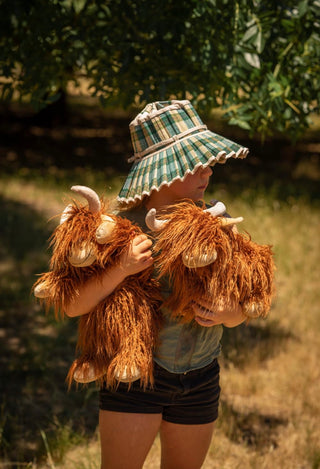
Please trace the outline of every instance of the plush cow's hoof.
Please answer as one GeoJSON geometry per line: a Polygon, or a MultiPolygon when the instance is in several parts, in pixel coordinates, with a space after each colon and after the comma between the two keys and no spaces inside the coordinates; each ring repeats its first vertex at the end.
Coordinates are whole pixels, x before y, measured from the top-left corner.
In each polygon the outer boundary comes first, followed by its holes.
{"type": "Polygon", "coordinates": [[[259,303],[244,303],[243,306],[243,314],[250,318],[257,318],[261,316],[263,316],[263,307],[262,303],[261,303],[257,302],[259,303]]]}
{"type": "Polygon", "coordinates": [[[129,371],[126,365],[122,373],[120,373],[117,369],[115,372],[115,377],[118,381],[123,382],[132,382],[137,380],[140,379],[141,375],[140,371],[137,367],[133,366],[132,366],[129,371]]]}
{"type": "Polygon", "coordinates": [[[76,369],[73,375],[73,379],[77,382],[83,384],[93,382],[104,376],[105,372],[102,372],[99,374],[96,373],[94,368],[92,364],[90,363],[86,363],[81,366],[82,367],[76,368],[76,369]]]}

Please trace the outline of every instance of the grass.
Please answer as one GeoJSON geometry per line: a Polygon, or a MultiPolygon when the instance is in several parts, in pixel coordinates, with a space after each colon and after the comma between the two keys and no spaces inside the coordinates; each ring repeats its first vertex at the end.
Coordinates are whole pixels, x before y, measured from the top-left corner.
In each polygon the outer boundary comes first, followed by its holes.
{"type": "MultiPolygon", "coordinates": [[[[276,281],[277,293],[268,319],[254,321],[234,329],[225,329],[221,361],[221,406],[215,434],[203,469],[320,468],[320,417],[319,386],[320,335],[319,284],[320,275],[319,242],[319,166],[315,156],[305,155],[300,158],[294,156],[286,159],[249,163],[235,161],[215,169],[213,182],[208,194],[224,201],[230,213],[235,216],[244,215],[242,230],[249,231],[257,242],[273,244],[277,266],[276,281]]],[[[39,150],[29,141],[29,160],[21,164],[25,150],[8,142],[17,156],[12,167],[5,167],[0,177],[0,253],[1,257],[0,296],[1,373],[0,388],[0,467],[39,469],[99,469],[99,439],[97,430],[98,400],[95,386],[68,392],[64,380],[73,358],[76,339],[76,319],[57,323],[39,307],[29,292],[37,274],[48,269],[47,240],[70,196],[71,184],[85,184],[111,197],[116,193],[124,176],[124,168],[102,169],[91,164],[73,169],[66,164],[53,164],[54,156],[63,150],[61,141],[55,137],[46,148],[50,158],[50,166],[35,164],[39,150]]],[[[159,467],[159,439],[154,444],[144,467],[150,469],[159,467]]],[[[76,140],[74,147],[90,146],[76,140]]]]}

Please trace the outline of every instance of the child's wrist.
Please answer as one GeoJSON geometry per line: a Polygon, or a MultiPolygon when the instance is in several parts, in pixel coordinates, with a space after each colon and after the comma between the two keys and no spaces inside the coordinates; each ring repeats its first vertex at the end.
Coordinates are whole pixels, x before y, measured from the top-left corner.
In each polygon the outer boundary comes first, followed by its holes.
{"type": "Polygon", "coordinates": [[[104,275],[103,280],[108,285],[113,284],[116,288],[128,275],[128,274],[124,268],[120,264],[106,270],[104,275]]]}

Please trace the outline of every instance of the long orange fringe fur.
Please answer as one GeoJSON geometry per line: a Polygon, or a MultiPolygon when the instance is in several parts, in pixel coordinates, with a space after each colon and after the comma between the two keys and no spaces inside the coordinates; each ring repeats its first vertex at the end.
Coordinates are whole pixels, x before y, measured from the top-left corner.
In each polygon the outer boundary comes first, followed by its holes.
{"type": "Polygon", "coordinates": [[[189,322],[194,319],[194,314],[191,304],[195,302],[201,305],[204,299],[212,304],[213,311],[215,304],[237,301],[242,304],[244,313],[249,318],[255,310],[254,317],[265,317],[269,312],[274,291],[274,264],[271,246],[267,245],[260,245],[252,241],[249,235],[240,234],[230,228],[222,228],[219,217],[214,217],[190,201],[179,203],[170,208],[170,212],[158,217],[167,221],[164,228],[154,234],[156,239],[154,250],[160,279],[165,276],[169,276],[172,287],[172,292],[164,304],[183,322],[189,322]],[[217,253],[217,259],[209,265],[196,268],[187,268],[182,261],[182,254],[186,253],[190,256],[196,257],[204,253],[211,255],[214,249],[217,253]]]}
{"type": "MultiPolygon", "coordinates": [[[[153,269],[151,268],[126,278],[106,299],[102,301],[89,313],[79,317],[77,350],[78,356],[68,372],[67,381],[70,388],[76,368],[86,373],[88,361],[93,364],[96,374],[106,373],[98,380],[99,384],[104,383],[112,389],[118,385],[115,374],[129,373],[130,380],[130,370],[138,368],[141,374],[140,382],[143,387],[153,384],[153,366],[152,353],[158,342],[158,334],[162,321],[160,310],[161,299],[158,282],[151,277],[153,269]]],[[[101,211],[94,214],[74,201],[71,215],[66,221],[58,226],[51,237],[52,254],[49,272],[42,274],[33,287],[44,283],[51,294],[42,300],[47,308],[53,307],[57,318],[64,315],[64,307],[78,295],[79,288],[90,278],[102,276],[106,269],[117,264],[121,255],[127,248],[130,241],[141,232],[140,228],[124,218],[108,215],[116,221],[116,227],[107,243],[102,245],[95,242],[95,232],[101,221],[101,215],[105,213],[105,204],[101,200],[101,211]],[[96,261],[89,267],[74,267],[68,262],[68,257],[73,248],[88,242],[94,243],[96,261]]]]}

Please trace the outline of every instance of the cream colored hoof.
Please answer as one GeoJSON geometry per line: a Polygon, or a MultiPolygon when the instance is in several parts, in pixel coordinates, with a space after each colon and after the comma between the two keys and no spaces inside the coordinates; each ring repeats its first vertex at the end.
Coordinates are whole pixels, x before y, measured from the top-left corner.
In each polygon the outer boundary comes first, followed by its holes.
{"type": "Polygon", "coordinates": [[[263,315],[263,307],[262,303],[251,303],[247,304],[244,304],[243,307],[243,312],[247,317],[252,318],[257,318],[263,315]]]}
{"type": "Polygon", "coordinates": [[[123,372],[122,373],[118,372],[118,370],[115,371],[115,377],[118,381],[123,382],[132,382],[137,380],[140,379],[141,375],[140,371],[137,367],[133,366],[132,368],[131,366],[130,373],[127,367],[125,367],[123,372]]]}
{"type": "Polygon", "coordinates": [[[73,379],[77,382],[83,384],[93,382],[97,380],[102,377],[105,373],[96,374],[93,365],[89,363],[90,364],[84,365],[83,364],[82,369],[76,369],[73,375],[73,379]]]}

